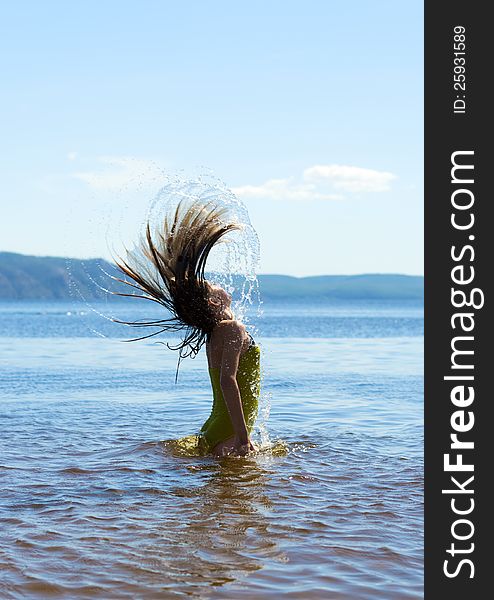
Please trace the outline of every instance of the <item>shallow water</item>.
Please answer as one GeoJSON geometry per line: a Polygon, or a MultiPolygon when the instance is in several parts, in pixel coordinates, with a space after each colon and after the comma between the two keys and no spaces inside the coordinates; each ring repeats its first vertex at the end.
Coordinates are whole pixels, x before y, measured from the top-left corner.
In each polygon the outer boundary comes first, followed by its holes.
{"type": "Polygon", "coordinates": [[[173,385],[177,356],[151,341],[125,345],[114,338],[89,337],[97,317],[59,303],[0,304],[0,490],[0,581],[2,598],[267,598],[394,599],[423,597],[422,480],[422,318],[420,306],[381,303],[302,307],[290,304],[265,305],[265,315],[257,324],[265,368],[264,394],[255,442],[283,440],[289,451],[275,455],[267,451],[244,458],[178,457],[169,441],[196,432],[209,414],[211,398],[203,354],[182,364],[178,385],[173,385]],[[300,330],[300,318],[306,319],[305,337],[300,330]]]}

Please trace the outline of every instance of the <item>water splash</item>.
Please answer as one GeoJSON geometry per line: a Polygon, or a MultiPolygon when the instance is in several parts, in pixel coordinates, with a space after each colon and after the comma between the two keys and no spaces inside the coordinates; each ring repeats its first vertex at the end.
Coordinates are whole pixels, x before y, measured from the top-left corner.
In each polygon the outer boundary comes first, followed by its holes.
{"type": "MultiPolygon", "coordinates": [[[[176,439],[162,440],[160,445],[165,453],[177,458],[191,458],[204,457],[211,458],[212,455],[203,450],[200,441],[200,437],[196,434],[192,434],[176,439]]],[[[248,458],[271,457],[283,457],[288,455],[290,451],[288,444],[279,438],[278,440],[256,443],[256,451],[250,452],[247,456],[248,458]]],[[[245,458],[246,457],[231,455],[226,458],[234,459],[245,458]]],[[[220,460],[227,457],[213,457],[220,460]]]]}
{"type": "MultiPolygon", "coordinates": [[[[201,167],[196,174],[187,176],[185,172],[173,173],[161,173],[156,186],[158,190],[148,196],[152,201],[143,202],[139,194],[146,195],[146,190],[137,175],[116,193],[122,200],[121,204],[113,201],[113,209],[103,205],[99,224],[92,223],[92,231],[88,230],[88,246],[97,246],[95,238],[104,236],[108,253],[111,258],[125,257],[127,249],[132,249],[142,234],[147,223],[153,227],[161,225],[165,216],[171,214],[182,199],[214,204],[227,210],[227,218],[242,225],[242,230],[229,235],[226,243],[217,244],[211,252],[207,266],[207,277],[215,284],[220,285],[233,295],[232,309],[236,317],[247,324],[253,332],[257,333],[257,328],[251,317],[255,319],[261,316],[261,302],[256,274],[260,256],[259,239],[250,221],[247,208],[220,179],[214,176],[211,171],[201,167]]],[[[84,302],[89,310],[110,321],[116,317],[114,292],[126,286],[115,284],[114,278],[123,276],[111,260],[98,259],[84,260],[67,259],[67,271],[70,294],[76,303],[84,302]],[[104,311],[97,307],[102,301],[106,304],[104,311]]],[[[123,304],[119,303],[119,319],[132,321],[132,316],[122,318],[121,311],[123,304]]],[[[106,337],[102,332],[91,328],[95,335],[106,337]]],[[[135,308],[130,303],[127,310],[134,312],[135,308]]],[[[148,183],[147,174],[143,173],[142,179],[148,183]]]]}

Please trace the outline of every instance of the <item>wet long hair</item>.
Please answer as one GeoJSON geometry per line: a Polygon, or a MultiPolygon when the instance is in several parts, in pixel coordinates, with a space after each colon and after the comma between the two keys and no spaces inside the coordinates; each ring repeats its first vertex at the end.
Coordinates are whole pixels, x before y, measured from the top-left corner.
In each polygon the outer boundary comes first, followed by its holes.
{"type": "Polygon", "coordinates": [[[167,318],[152,321],[146,320],[129,321],[113,320],[137,328],[158,328],[154,332],[126,341],[137,341],[158,335],[165,332],[182,332],[182,339],[175,347],[167,343],[167,347],[179,352],[176,380],[181,359],[196,356],[202,346],[209,338],[218,318],[210,302],[211,284],[205,279],[205,267],[211,249],[229,232],[241,229],[241,224],[226,220],[227,209],[219,207],[212,203],[180,201],[172,216],[166,216],[160,225],[153,229],[148,220],[144,233],[132,251],[127,250],[125,259],[117,257],[114,264],[131,280],[113,277],[117,281],[136,289],[139,293],[111,292],[120,296],[142,298],[162,305],[170,313],[167,318]]]}

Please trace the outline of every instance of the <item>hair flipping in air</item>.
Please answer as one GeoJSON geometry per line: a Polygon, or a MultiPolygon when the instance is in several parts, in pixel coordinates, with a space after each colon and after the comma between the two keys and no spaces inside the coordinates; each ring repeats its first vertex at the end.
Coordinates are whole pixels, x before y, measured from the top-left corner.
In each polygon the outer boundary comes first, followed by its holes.
{"type": "Polygon", "coordinates": [[[209,301],[210,285],[205,278],[205,267],[210,251],[227,233],[241,228],[240,224],[224,221],[226,210],[210,203],[195,202],[187,205],[183,200],[177,207],[172,218],[166,217],[160,226],[153,231],[148,221],[144,234],[132,251],[126,250],[126,260],[119,258],[114,263],[131,281],[113,277],[118,281],[137,289],[141,294],[131,293],[111,292],[120,296],[143,298],[160,304],[171,313],[168,318],[152,321],[141,320],[135,321],[112,320],[135,327],[153,327],[159,330],[127,341],[135,341],[152,337],[164,332],[182,332],[182,339],[177,346],[166,345],[171,349],[179,351],[179,365],[182,358],[195,357],[215,327],[218,318],[209,301]]]}

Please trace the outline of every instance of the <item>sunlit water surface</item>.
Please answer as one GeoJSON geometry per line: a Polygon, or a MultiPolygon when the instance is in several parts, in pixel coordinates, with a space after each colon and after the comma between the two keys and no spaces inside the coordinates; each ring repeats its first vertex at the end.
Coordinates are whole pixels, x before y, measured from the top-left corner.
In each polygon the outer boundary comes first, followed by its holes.
{"type": "Polygon", "coordinates": [[[82,305],[55,303],[0,303],[0,585],[2,598],[198,598],[403,599],[423,597],[422,480],[422,307],[413,303],[362,303],[311,305],[280,303],[264,306],[264,316],[255,322],[265,367],[261,412],[253,441],[286,444],[287,452],[265,452],[244,458],[176,457],[170,441],[197,431],[209,414],[211,399],[204,355],[182,363],[178,385],[174,384],[176,355],[154,342],[120,343],[128,334],[82,305]]]}

